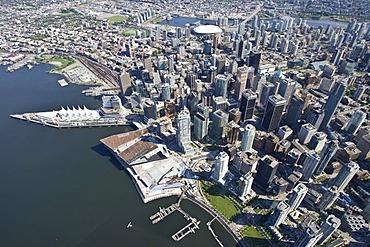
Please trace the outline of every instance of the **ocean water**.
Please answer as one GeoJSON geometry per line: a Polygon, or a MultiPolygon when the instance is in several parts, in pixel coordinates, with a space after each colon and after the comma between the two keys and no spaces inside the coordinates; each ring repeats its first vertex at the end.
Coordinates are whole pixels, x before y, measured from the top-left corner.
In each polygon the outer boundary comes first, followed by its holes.
{"type": "MultiPolygon", "coordinates": [[[[45,73],[53,67],[42,63],[30,70],[23,68],[12,73],[5,72],[6,67],[0,67],[0,206],[0,246],[8,247],[27,246],[156,246],[218,246],[205,224],[212,217],[199,207],[185,200],[181,203],[184,210],[201,221],[200,229],[178,242],[172,240],[171,235],[186,225],[187,221],[177,211],[156,225],[151,224],[149,216],[158,211],[158,207],[165,207],[175,202],[177,198],[164,198],[144,205],[141,200],[128,176],[118,163],[100,143],[99,139],[114,134],[129,131],[130,127],[66,129],[55,129],[11,118],[9,114],[16,113],[57,110],[62,106],[85,106],[90,109],[98,108],[102,102],[93,98],[84,96],[81,92],[85,87],[70,84],[66,87],[60,87],[56,80],[62,79],[61,75],[45,73]],[[130,221],[134,224],[132,228],[125,228],[130,221]]],[[[228,233],[215,221],[212,226],[225,246],[235,246],[236,244],[228,233]]]]}

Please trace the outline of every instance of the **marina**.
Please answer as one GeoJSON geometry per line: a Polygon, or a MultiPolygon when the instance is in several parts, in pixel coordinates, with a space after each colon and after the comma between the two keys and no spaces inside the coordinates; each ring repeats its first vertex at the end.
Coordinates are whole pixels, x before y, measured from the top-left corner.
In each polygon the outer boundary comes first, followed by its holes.
{"type": "Polygon", "coordinates": [[[152,224],[156,224],[163,220],[163,219],[171,214],[176,211],[177,211],[184,215],[184,217],[187,221],[191,222],[171,236],[174,241],[179,241],[185,237],[190,233],[195,233],[195,230],[200,228],[199,227],[200,221],[195,218],[192,217],[182,209],[181,210],[180,203],[182,199],[182,196],[180,196],[178,202],[174,204],[171,204],[170,206],[166,208],[162,208],[160,207],[158,212],[155,214],[149,217],[149,218],[152,222],[152,224]]]}

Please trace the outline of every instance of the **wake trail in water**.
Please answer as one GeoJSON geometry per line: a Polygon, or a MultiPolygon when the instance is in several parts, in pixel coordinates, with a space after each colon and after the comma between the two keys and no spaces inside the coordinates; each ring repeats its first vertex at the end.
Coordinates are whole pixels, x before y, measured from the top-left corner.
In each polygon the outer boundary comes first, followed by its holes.
{"type": "Polygon", "coordinates": [[[103,224],[111,218],[111,216],[106,217],[104,220],[103,220],[100,222],[85,234],[82,238],[83,239],[81,239],[73,244],[72,246],[75,246],[79,244],[85,239],[92,233],[97,229],[103,224]]]}

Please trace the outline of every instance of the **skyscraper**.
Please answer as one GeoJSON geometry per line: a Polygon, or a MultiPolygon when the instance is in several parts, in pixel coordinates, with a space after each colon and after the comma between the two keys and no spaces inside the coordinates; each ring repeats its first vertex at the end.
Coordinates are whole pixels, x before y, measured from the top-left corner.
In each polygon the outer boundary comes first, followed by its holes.
{"type": "Polygon", "coordinates": [[[228,114],[222,110],[218,110],[212,113],[212,127],[211,132],[214,137],[218,139],[221,139],[225,137],[227,124],[228,124],[228,114]]]}
{"type": "Polygon", "coordinates": [[[307,123],[311,123],[316,129],[319,129],[323,121],[325,114],[324,110],[320,108],[313,108],[315,109],[311,109],[307,116],[306,121],[307,123]]]}
{"type": "Polygon", "coordinates": [[[191,137],[190,118],[190,114],[187,108],[185,107],[177,116],[177,142],[180,149],[184,152],[186,151],[185,145],[191,141],[191,137]]]}
{"type": "Polygon", "coordinates": [[[219,75],[216,76],[215,89],[215,96],[221,96],[226,99],[227,97],[227,77],[224,75],[219,74],[219,75]]]}
{"type": "Polygon", "coordinates": [[[331,186],[323,195],[321,198],[320,202],[318,203],[317,208],[323,211],[331,207],[338,197],[339,196],[339,192],[337,187],[335,186],[331,186]]]}
{"type": "Polygon", "coordinates": [[[242,140],[240,148],[241,151],[251,151],[252,149],[254,139],[256,130],[254,126],[250,124],[248,124],[243,128],[241,128],[242,136],[242,140]]]}
{"type": "Polygon", "coordinates": [[[290,126],[295,125],[301,116],[305,103],[305,101],[301,98],[297,96],[293,96],[289,105],[287,109],[287,113],[285,118],[286,120],[290,125],[290,126]]]}
{"type": "Polygon", "coordinates": [[[306,154],[306,157],[303,163],[303,167],[302,172],[303,176],[302,176],[301,180],[306,181],[308,181],[312,176],[320,160],[320,156],[315,153],[308,153],[310,154],[306,154]]]}
{"type": "Polygon", "coordinates": [[[235,144],[239,137],[240,130],[240,126],[233,121],[230,121],[227,125],[226,137],[227,143],[231,144],[235,144]]]}
{"type": "Polygon", "coordinates": [[[345,188],[349,183],[354,176],[358,171],[359,169],[359,165],[355,162],[351,161],[351,162],[346,164],[343,166],[335,179],[334,184],[338,189],[339,192],[343,191],[345,188]]]}
{"type": "Polygon", "coordinates": [[[217,181],[222,184],[226,183],[225,182],[224,178],[228,170],[228,166],[229,158],[228,154],[226,152],[222,151],[216,156],[215,161],[214,170],[212,174],[212,178],[213,178],[217,181]]]}
{"type": "Polygon", "coordinates": [[[355,135],[359,129],[366,118],[366,113],[360,110],[357,110],[353,115],[350,120],[350,121],[346,127],[347,132],[350,134],[351,134],[355,135]]]}
{"type": "Polygon", "coordinates": [[[267,132],[270,132],[274,130],[279,127],[282,116],[282,114],[286,104],[286,101],[282,96],[278,95],[274,95],[269,97],[268,103],[264,115],[262,122],[262,126],[266,129],[267,132]]]}
{"type": "Polygon", "coordinates": [[[318,242],[318,244],[322,245],[323,244],[330,238],[336,229],[340,226],[341,222],[341,220],[333,215],[329,215],[321,226],[321,230],[322,236],[318,242]]]}
{"type": "Polygon", "coordinates": [[[171,98],[170,85],[167,83],[166,83],[162,85],[161,90],[162,94],[161,92],[161,97],[163,101],[168,100],[171,98]]]}
{"type": "Polygon", "coordinates": [[[275,94],[275,85],[270,82],[266,82],[262,83],[260,95],[259,100],[259,104],[263,107],[265,108],[268,102],[270,96],[275,94]]]}
{"type": "Polygon", "coordinates": [[[286,202],[282,201],[280,201],[277,205],[273,214],[271,217],[271,222],[273,226],[277,227],[286,220],[287,217],[289,212],[290,212],[290,208],[288,204],[286,202]]]}
{"type": "MultiPolygon", "coordinates": [[[[369,87],[367,85],[363,84],[358,84],[356,90],[353,95],[353,99],[357,100],[355,101],[360,101],[363,95],[369,87]]],[[[370,28],[369,29],[370,31],[370,28]]],[[[370,53],[369,54],[370,56],[370,53]]]]}
{"type": "Polygon", "coordinates": [[[248,69],[245,65],[244,67],[239,67],[237,70],[237,74],[235,88],[235,95],[236,99],[240,100],[242,95],[242,92],[245,90],[248,77],[248,69]]]}
{"type": "Polygon", "coordinates": [[[332,117],[334,114],[345,92],[346,86],[346,82],[342,80],[335,84],[329,95],[329,97],[326,102],[324,109],[325,114],[322,122],[320,126],[320,129],[326,129],[330,122],[332,117]]]}
{"type": "Polygon", "coordinates": [[[257,94],[250,89],[246,89],[248,90],[243,91],[239,109],[241,113],[241,121],[243,122],[245,121],[253,118],[254,111],[257,98],[257,94]]]}
{"type": "Polygon", "coordinates": [[[251,195],[252,191],[252,186],[254,178],[253,177],[251,172],[248,173],[243,176],[241,178],[240,176],[238,188],[239,190],[238,192],[240,197],[243,198],[244,198],[249,195],[251,195]]]}
{"type": "Polygon", "coordinates": [[[329,162],[335,154],[338,148],[338,146],[337,141],[327,141],[324,146],[323,150],[320,153],[320,160],[317,166],[315,171],[315,175],[320,175],[324,170],[328,164],[329,162]]]}
{"type": "Polygon", "coordinates": [[[288,203],[290,207],[290,211],[295,211],[300,205],[308,191],[308,188],[302,183],[298,183],[300,184],[296,185],[289,199],[288,203]]]}
{"type": "Polygon", "coordinates": [[[209,121],[202,113],[198,112],[194,117],[194,135],[197,140],[201,140],[206,136],[208,135],[208,127],[209,121]]]}
{"type": "Polygon", "coordinates": [[[259,159],[259,164],[257,169],[257,173],[255,178],[255,182],[262,188],[267,189],[270,185],[274,177],[278,167],[278,163],[276,159],[271,156],[267,155],[265,155],[260,161],[259,159]]]}
{"type": "Polygon", "coordinates": [[[314,247],[319,240],[322,236],[322,233],[320,232],[320,228],[316,223],[312,223],[301,235],[294,246],[299,247],[314,247]]]}
{"type": "MultiPolygon", "coordinates": [[[[326,140],[327,135],[323,132],[316,132],[311,139],[308,145],[308,147],[318,153],[320,153],[323,149],[325,145],[327,138],[326,140]]],[[[322,160],[322,157],[321,158],[322,160]]]]}
{"type": "Polygon", "coordinates": [[[309,143],[311,139],[316,132],[317,131],[315,127],[311,124],[309,123],[305,123],[307,124],[302,125],[298,134],[298,138],[300,143],[304,145],[305,144],[309,143]]]}
{"type": "Polygon", "coordinates": [[[288,104],[287,105],[289,104],[295,88],[296,82],[292,80],[288,80],[285,79],[281,80],[280,81],[280,85],[278,90],[278,94],[279,94],[286,100],[288,104]]]}
{"type": "Polygon", "coordinates": [[[144,122],[147,123],[149,119],[157,120],[158,116],[157,110],[157,106],[152,100],[148,99],[146,99],[143,104],[144,110],[144,122]]]}

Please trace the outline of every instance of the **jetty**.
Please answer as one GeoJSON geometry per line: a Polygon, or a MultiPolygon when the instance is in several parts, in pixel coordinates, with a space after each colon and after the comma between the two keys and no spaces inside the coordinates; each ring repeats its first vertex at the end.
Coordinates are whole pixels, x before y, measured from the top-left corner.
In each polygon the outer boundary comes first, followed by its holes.
{"type": "Polygon", "coordinates": [[[180,230],[174,234],[172,235],[172,239],[176,240],[174,241],[179,241],[190,233],[195,233],[195,230],[200,228],[199,227],[200,221],[196,220],[197,219],[192,218],[192,222],[187,225],[180,230]]]}
{"type": "Polygon", "coordinates": [[[159,222],[169,215],[176,211],[179,208],[177,204],[173,204],[166,208],[159,208],[159,211],[155,214],[149,217],[152,222],[152,224],[155,224],[159,222]]]}
{"type": "Polygon", "coordinates": [[[166,217],[176,211],[180,212],[184,217],[187,221],[191,222],[171,236],[174,241],[179,241],[182,239],[190,233],[195,233],[195,230],[200,228],[199,227],[200,221],[195,218],[191,217],[188,213],[181,209],[180,204],[183,195],[180,195],[180,196],[177,203],[172,204],[166,208],[162,208],[160,207],[158,212],[150,216],[149,218],[152,222],[152,224],[156,224],[161,221],[166,217]]]}

